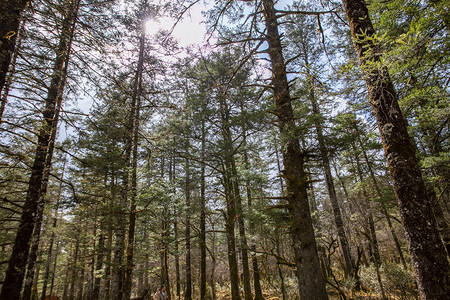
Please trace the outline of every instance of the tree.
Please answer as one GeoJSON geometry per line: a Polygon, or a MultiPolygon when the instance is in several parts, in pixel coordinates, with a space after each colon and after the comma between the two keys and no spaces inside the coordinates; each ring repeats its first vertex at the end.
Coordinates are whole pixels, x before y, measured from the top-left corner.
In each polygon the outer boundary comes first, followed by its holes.
{"type": "MultiPolygon", "coordinates": [[[[31,238],[35,222],[35,216],[37,212],[39,200],[46,194],[42,189],[43,178],[45,171],[46,164],[49,148],[51,142],[52,132],[56,130],[57,124],[55,121],[56,117],[59,113],[57,110],[57,100],[61,97],[64,87],[62,84],[67,73],[70,52],[71,39],[72,41],[80,1],[75,2],[66,4],[66,15],[63,22],[62,30],[56,57],[53,69],[53,75],[51,83],[49,87],[43,115],[43,121],[38,137],[37,146],[26,198],[19,227],[11,256],[0,296],[1,299],[18,299],[20,294],[25,271],[25,266],[28,256],[31,238]]],[[[51,161],[51,157],[47,160],[51,161]]]]}
{"type": "MultiPolygon", "coordinates": [[[[14,52],[22,14],[29,0],[17,0],[13,1],[5,0],[0,1],[0,11],[2,11],[2,15],[0,18],[0,37],[1,41],[0,46],[0,94],[1,94],[6,81],[12,56],[14,52]]],[[[0,114],[0,121],[2,117],[0,114]]]]}
{"type": "Polygon", "coordinates": [[[446,252],[439,234],[429,198],[427,194],[416,154],[416,148],[408,133],[406,123],[399,106],[396,92],[386,67],[382,65],[382,58],[375,34],[365,2],[361,0],[344,0],[343,2],[358,55],[364,74],[369,94],[369,100],[374,112],[383,142],[387,162],[388,162],[400,211],[405,228],[409,248],[412,258],[420,295],[424,299],[436,299],[448,297],[450,293],[449,265],[446,252]]]}

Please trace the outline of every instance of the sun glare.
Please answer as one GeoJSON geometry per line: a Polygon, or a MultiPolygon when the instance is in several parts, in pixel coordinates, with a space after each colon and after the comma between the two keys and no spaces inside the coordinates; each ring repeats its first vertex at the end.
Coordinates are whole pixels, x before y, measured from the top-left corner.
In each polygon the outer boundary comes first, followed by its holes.
{"type": "Polygon", "coordinates": [[[147,21],[146,21],[144,26],[145,34],[152,36],[156,34],[161,28],[162,27],[160,23],[161,22],[159,22],[152,19],[147,21]]]}

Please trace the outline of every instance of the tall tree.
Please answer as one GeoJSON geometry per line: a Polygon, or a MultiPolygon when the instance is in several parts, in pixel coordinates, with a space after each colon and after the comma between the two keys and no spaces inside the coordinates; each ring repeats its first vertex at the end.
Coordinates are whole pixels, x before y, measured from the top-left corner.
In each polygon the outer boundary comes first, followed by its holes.
{"type": "Polygon", "coordinates": [[[22,285],[25,269],[25,265],[27,260],[30,247],[30,242],[35,223],[35,217],[37,213],[39,199],[45,196],[42,192],[42,185],[44,177],[47,160],[51,161],[51,157],[49,157],[49,147],[51,143],[51,137],[57,126],[56,117],[59,113],[57,109],[57,101],[63,91],[63,85],[67,70],[67,66],[71,49],[70,47],[74,32],[80,0],[73,2],[67,2],[64,6],[65,16],[62,25],[62,30],[56,57],[53,68],[53,73],[47,96],[43,113],[43,122],[39,132],[36,151],[27,193],[19,227],[11,256],[0,296],[0,299],[18,299],[22,285]]]}
{"type": "MultiPolygon", "coordinates": [[[[27,0],[2,0],[0,3],[0,10],[2,14],[0,18],[0,85],[0,95],[5,84],[12,56],[15,50],[16,43],[22,14],[27,5],[31,1],[27,0]]],[[[0,114],[0,121],[2,117],[0,114]]]]}
{"type": "Polygon", "coordinates": [[[387,69],[382,63],[382,53],[376,38],[376,33],[373,26],[364,0],[342,0],[348,18],[350,27],[369,93],[369,100],[374,112],[384,147],[386,156],[406,233],[409,248],[414,267],[420,295],[424,299],[440,299],[450,297],[450,269],[446,252],[441,240],[429,198],[427,194],[416,154],[416,148],[407,131],[407,125],[399,107],[397,95],[387,69]]]}
{"type": "Polygon", "coordinates": [[[294,249],[300,295],[301,299],[328,299],[324,281],[321,274],[314,232],[307,195],[307,175],[304,168],[305,154],[301,151],[298,139],[294,134],[295,130],[295,121],[292,108],[292,102],[286,72],[286,65],[283,54],[280,35],[278,29],[278,17],[272,0],[262,0],[266,31],[266,39],[269,46],[268,51],[272,67],[272,84],[274,92],[275,110],[280,130],[284,169],[283,173],[286,183],[286,192],[291,221],[291,231],[294,249]]]}

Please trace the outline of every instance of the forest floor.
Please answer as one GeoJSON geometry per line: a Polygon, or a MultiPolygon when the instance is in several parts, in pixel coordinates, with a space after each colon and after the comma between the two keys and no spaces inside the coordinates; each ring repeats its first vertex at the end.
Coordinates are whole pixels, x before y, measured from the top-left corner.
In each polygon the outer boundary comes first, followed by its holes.
{"type": "MultiPolygon", "coordinates": [[[[352,295],[352,296],[346,294],[347,300],[377,300],[382,299],[382,294],[358,292],[352,295]]],[[[264,300],[281,300],[283,299],[279,292],[275,290],[267,290],[263,292],[264,300]]],[[[217,291],[217,299],[222,300],[231,300],[231,295],[225,291],[217,291]]],[[[392,300],[401,299],[418,299],[413,296],[405,298],[400,296],[397,297],[393,295],[388,295],[388,299],[392,300]]],[[[329,300],[341,300],[342,298],[337,294],[329,294],[329,300]]],[[[286,297],[290,300],[295,300],[292,298],[286,297]]]]}

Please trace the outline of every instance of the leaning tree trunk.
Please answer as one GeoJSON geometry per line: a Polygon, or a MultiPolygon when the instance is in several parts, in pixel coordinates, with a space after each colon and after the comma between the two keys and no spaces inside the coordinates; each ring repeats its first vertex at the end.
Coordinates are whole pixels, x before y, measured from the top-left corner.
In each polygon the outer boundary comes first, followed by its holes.
{"type": "Polygon", "coordinates": [[[295,123],[285,66],[278,26],[273,0],[263,0],[263,9],[267,33],[266,37],[269,46],[268,50],[272,67],[272,83],[274,91],[275,105],[275,112],[280,130],[284,169],[283,174],[286,182],[287,196],[291,221],[291,229],[300,295],[300,299],[328,299],[324,281],[321,272],[312,222],[307,195],[307,175],[304,169],[305,156],[300,149],[298,138],[292,135],[295,130],[295,123]]]}
{"type": "Polygon", "coordinates": [[[67,69],[70,51],[71,40],[72,40],[79,5],[78,1],[67,7],[67,15],[63,21],[63,25],[52,76],[43,113],[43,122],[38,136],[37,147],[30,180],[20,223],[10,260],[8,266],[0,295],[0,299],[18,299],[22,285],[25,271],[25,267],[30,249],[30,243],[36,220],[36,217],[39,213],[39,202],[45,195],[45,191],[42,186],[45,179],[46,168],[50,165],[46,162],[51,160],[51,155],[49,152],[53,134],[56,130],[57,124],[57,119],[59,112],[57,103],[62,95],[67,69]]]}
{"type": "Polygon", "coordinates": [[[343,0],[344,7],[348,17],[350,27],[354,40],[354,45],[357,51],[364,74],[369,93],[369,99],[375,115],[385,150],[385,154],[389,167],[403,223],[420,293],[422,299],[448,299],[450,295],[450,270],[446,252],[440,237],[430,201],[427,195],[418,160],[416,156],[416,148],[407,131],[407,125],[399,107],[397,95],[386,67],[381,66],[381,58],[379,46],[377,46],[375,32],[364,0],[343,0]]]}
{"type": "Polygon", "coordinates": [[[0,94],[2,94],[2,90],[5,84],[8,71],[12,56],[15,50],[16,42],[22,13],[30,0],[0,0],[0,13],[1,11],[0,20],[0,94]]]}
{"type": "MultiPolygon", "coordinates": [[[[45,205],[45,196],[47,191],[51,168],[54,148],[56,140],[57,130],[57,125],[59,121],[59,115],[61,110],[62,104],[64,87],[66,82],[70,55],[70,51],[66,51],[64,54],[65,59],[63,73],[63,78],[59,85],[58,96],[54,120],[54,124],[55,128],[52,132],[49,145],[41,187],[39,201],[37,207],[30,251],[28,259],[27,272],[22,299],[23,300],[27,300],[31,299],[32,295],[33,280],[34,276],[34,271],[40,239],[42,221],[45,205]]],[[[67,49],[71,49],[71,46],[76,19],[74,19],[71,28],[69,44],[68,44],[67,49]]]]}

